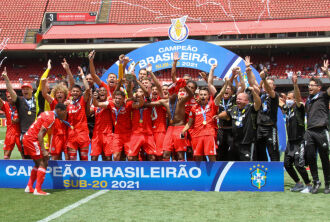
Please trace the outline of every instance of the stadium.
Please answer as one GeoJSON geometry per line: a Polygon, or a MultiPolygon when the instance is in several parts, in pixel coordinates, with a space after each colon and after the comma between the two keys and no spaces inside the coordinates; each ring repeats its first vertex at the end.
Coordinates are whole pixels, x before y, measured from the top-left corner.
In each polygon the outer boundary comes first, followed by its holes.
{"type": "MultiPolygon", "coordinates": [[[[36,0],[26,1],[11,0],[0,2],[0,69],[2,73],[6,67],[6,73],[17,96],[24,96],[23,85],[30,84],[37,92],[45,72],[49,75],[47,80],[51,89],[68,78],[63,63],[69,64],[75,84],[84,87],[84,79],[91,70],[91,51],[95,50],[93,57],[95,68],[94,72],[98,79],[107,82],[108,74],[113,72],[119,79],[120,71],[118,59],[123,53],[138,62],[136,74],[149,63],[153,63],[154,74],[162,85],[171,84],[173,55],[167,62],[157,64],[156,51],[163,53],[167,47],[182,44],[173,42],[169,28],[179,18],[184,18],[188,39],[182,43],[197,44],[201,52],[205,49],[208,56],[217,58],[218,66],[214,73],[214,87],[218,93],[227,82],[234,64],[241,67],[244,79],[248,74],[245,70],[246,56],[250,57],[251,65],[256,81],[265,80],[260,74],[266,69],[268,77],[272,79],[280,98],[294,90],[292,78],[296,79],[302,102],[309,104],[313,98],[309,99],[311,79],[321,80],[321,90],[327,92],[330,82],[324,67],[330,56],[330,0],[318,0],[277,1],[271,0],[181,0],[177,1],[167,0],[36,0]],[[143,50],[159,44],[159,49],[143,50]],[[51,69],[46,65],[51,59],[51,69]],[[155,55],[153,60],[146,57],[155,55]]],[[[281,220],[286,221],[313,220],[329,221],[328,208],[330,202],[327,196],[324,177],[324,157],[318,156],[316,170],[320,176],[321,187],[316,195],[303,194],[289,191],[296,183],[285,169],[283,178],[274,181],[282,185],[281,192],[275,189],[263,193],[260,187],[272,184],[272,173],[264,169],[274,162],[261,162],[247,167],[249,188],[245,189],[237,176],[241,168],[235,168],[236,162],[218,162],[213,166],[211,162],[201,163],[162,162],[156,163],[145,161],[136,162],[116,161],[89,161],[84,165],[79,165],[81,161],[50,161],[44,186],[51,195],[40,198],[23,192],[33,167],[32,160],[21,160],[21,154],[15,146],[9,160],[5,160],[5,152],[0,152],[1,166],[0,212],[2,216],[1,221],[166,221],[265,221],[281,220]],[[254,167],[265,172],[266,184],[255,186],[253,178],[254,167]],[[233,170],[233,179],[219,182],[223,171],[230,175],[229,167],[233,170]],[[201,180],[210,180],[209,176],[220,179],[209,182],[211,189],[199,184],[201,180]],[[199,192],[204,191],[231,191],[234,186],[239,187],[233,192],[199,192]],[[7,181],[5,175],[14,177],[12,181],[7,181]],[[201,178],[194,188],[194,178],[201,178]],[[111,180],[94,178],[123,178],[111,180]],[[205,171],[208,177],[200,177],[205,171]],[[86,171],[90,178],[84,179],[86,171]],[[145,172],[144,167],[150,167],[145,172]]],[[[176,65],[176,79],[184,79],[187,75],[196,82],[201,92],[208,83],[200,73],[210,76],[212,63],[209,59],[205,67],[200,65],[203,53],[198,62],[190,59],[193,55],[187,54],[187,61],[176,65]]],[[[7,122],[5,112],[0,111],[0,144],[4,146],[6,136],[7,122]]],[[[283,128],[278,127],[278,135],[284,137],[284,143],[280,144],[280,168],[283,169],[286,131],[282,114],[283,128]]],[[[8,84],[2,74],[0,81],[1,100],[7,101],[8,84]]],[[[146,155],[139,154],[138,160],[145,160],[146,155]]],[[[314,168],[307,169],[309,178],[314,168]]],[[[46,105],[40,105],[40,109],[46,111],[46,105]]],[[[329,163],[329,148],[326,152],[329,163]]],[[[170,159],[180,158],[178,154],[170,159]]],[[[124,68],[124,74],[130,70],[124,68]]]]}

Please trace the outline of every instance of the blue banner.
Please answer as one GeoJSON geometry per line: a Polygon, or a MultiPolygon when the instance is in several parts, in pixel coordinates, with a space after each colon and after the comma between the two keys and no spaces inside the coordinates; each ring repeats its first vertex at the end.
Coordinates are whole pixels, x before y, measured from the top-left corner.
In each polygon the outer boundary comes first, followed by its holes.
{"type": "MultiPolygon", "coordinates": [[[[280,191],[284,191],[284,177],[283,162],[94,162],[72,161],[49,161],[49,165],[43,187],[45,189],[99,189],[122,190],[156,190],[179,191],[280,191]]],[[[0,160],[0,188],[25,188],[29,179],[30,173],[34,165],[33,161],[27,160],[0,160]]]]}

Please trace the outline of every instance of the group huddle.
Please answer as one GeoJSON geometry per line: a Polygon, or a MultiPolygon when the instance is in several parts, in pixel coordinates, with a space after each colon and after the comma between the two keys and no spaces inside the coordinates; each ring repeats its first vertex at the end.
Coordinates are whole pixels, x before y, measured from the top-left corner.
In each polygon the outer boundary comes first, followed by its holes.
{"type": "MultiPolygon", "coordinates": [[[[52,63],[48,60],[48,67],[37,85],[37,90],[34,95],[32,86],[26,83],[22,85],[22,96],[18,96],[12,87],[5,69],[2,74],[7,86],[7,102],[1,100],[0,105],[7,117],[7,130],[4,149],[5,159],[9,159],[14,146],[17,145],[23,158],[32,158],[35,163],[26,192],[45,195],[41,188],[49,158],[56,160],[62,159],[62,151],[66,160],[77,160],[77,154],[81,160],[88,160],[89,144],[91,144],[90,158],[95,162],[101,155],[103,160],[114,161],[126,160],[131,161],[145,160],[154,161],[184,161],[188,160],[203,161],[268,161],[268,155],[271,161],[280,161],[277,131],[277,114],[279,106],[286,115],[287,122],[288,142],[285,157],[285,168],[298,185],[301,181],[293,168],[293,163],[310,191],[320,185],[317,172],[316,153],[320,154],[323,167],[326,186],[329,190],[329,143],[327,139],[329,91],[321,92],[322,81],[312,78],[309,85],[310,96],[303,106],[296,75],[291,79],[295,90],[280,98],[275,91],[274,79],[269,78],[266,68],[260,72],[260,85],[253,74],[249,57],[245,58],[246,69],[244,75],[239,67],[233,68],[231,77],[226,79],[219,93],[213,84],[214,71],[217,65],[211,65],[209,73],[200,72],[201,77],[207,82],[207,87],[197,87],[197,83],[187,74],[181,79],[176,78],[176,65],[180,58],[178,53],[174,53],[171,73],[172,83],[162,85],[152,71],[152,64],[140,69],[137,78],[134,72],[134,66],[127,66],[131,59],[124,55],[120,55],[118,73],[109,73],[106,84],[96,75],[94,63],[95,51],[89,53],[89,73],[85,74],[79,66],[79,75],[84,84],[83,88],[75,83],[68,63],[64,59],[62,65],[67,74],[67,81],[58,82],[51,91],[47,79],[52,63]],[[311,188],[305,166],[310,166],[315,187],[311,188]],[[307,129],[305,133],[305,109],[307,114],[307,129]],[[36,190],[32,185],[37,180],[36,190]]],[[[322,68],[329,76],[327,60],[322,68]]]]}

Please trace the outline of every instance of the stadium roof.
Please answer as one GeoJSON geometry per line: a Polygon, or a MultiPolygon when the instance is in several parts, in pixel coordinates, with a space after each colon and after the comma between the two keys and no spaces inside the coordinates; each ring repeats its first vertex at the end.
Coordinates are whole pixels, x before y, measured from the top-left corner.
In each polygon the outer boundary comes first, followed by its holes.
{"type": "MultiPolygon", "coordinates": [[[[330,18],[308,18],[306,19],[271,20],[257,21],[223,22],[209,23],[190,23],[188,24],[190,36],[218,35],[241,34],[252,34],[273,33],[306,32],[330,31],[330,18]]],[[[150,37],[156,37],[167,36],[169,24],[149,24],[129,25],[107,24],[84,24],[82,25],[71,25],[53,26],[43,35],[42,39],[84,39],[107,38],[127,38],[150,37]]]]}

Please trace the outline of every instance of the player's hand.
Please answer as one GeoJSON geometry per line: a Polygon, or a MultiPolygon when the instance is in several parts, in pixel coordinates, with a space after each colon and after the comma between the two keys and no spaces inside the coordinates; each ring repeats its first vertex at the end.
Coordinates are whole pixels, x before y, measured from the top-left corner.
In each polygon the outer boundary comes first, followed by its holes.
{"type": "Polygon", "coordinates": [[[123,63],[125,56],[126,55],[122,54],[119,56],[119,62],[122,63],[123,63]]]}
{"type": "Polygon", "coordinates": [[[216,115],[211,118],[214,120],[218,120],[220,118],[218,117],[220,116],[216,115]]]}
{"type": "Polygon", "coordinates": [[[149,62],[146,68],[147,73],[148,72],[152,72],[152,66],[149,62]]]}
{"type": "Polygon", "coordinates": [[[82,78],[84,75],[83,69],[79,66],[77,67],[79,71],[79,74],[78,75],[82,78]]]}
{"type": "Polygon", "coordinates": [[[297,75],[295,71],[292,76],[292,80],[293,84],[297,84],[297,75]]]}
{"type": "Polygon", "coordinates": [[[48,151],[44,149],[42,152],[43,157],[48,157],[49,156],[49,152],[48,151]]]}
{"type": "Polygon", "coordinates": [[[217,67],[217,64],[212,64],[211,67],[212,71],[213,70],[217,67]]]}
{"type": "Polygon", "coordinates": [[[68,106],[70,104],[70,100],[66,100],[65,102],[64,100],[64,105],[68,106]]]}
{"type": "Polygon", "coordinates": [[[96,50],[92,50],[89,54],[88,57],[89,61],[93,61],[95,57],[96,52],[94,51],[96,50]]]}
{"type": "Polygon", "coordinates": [[[199,72],[199,74],[206,82],[208,80],[207,77],[206,73],[204,72],[199,72]]]}
{"type": "Polygon", "coordinates": [[[253,64],[250,59],[250,56],[246,56],[245,59],[245,66],[248,67],[253,64]]]}
{"type": "Polygon", "coordinates": [[[133,60],[128,58],[130,57],[126,56],[123,58],[123,63],[126,64],[127,64],[131,61],[133,60]]]}
{"type": "Polygon", "coordinates": [[[260,77],[261,79],[265,79],[266,77],[267,70],[265,67],[260,73],[260,77]]]}
{"type": "Polygon", "coordinates": [[[2,77],[5,77],[3,78],[7,77],[7,74],[6,67],[4,67],[4,69],[2,73],[2,77]]]}
{"type": "Polygon", "coordinates": [[[49,69],[50,71],[51,67],[51,60],[50,59],[48,60],[47,69],[49,69]]]}
{"type": "Polygon", "coordinates": [[[174,62],[177,62],[179,59],[180,61],[179,52],[174,52],[173,58],[174,62]]]}
{"type": "Polygon", "coordinates": [[[69,69],[69,65],[66,60],[65,58],[64,58],[62,63],[61,63],[64,69],[67,70],[69,69]]]}
{"type": "Polygon", "coordinates": [[[323,68],[322,66],[321,69],[323,73],[328,73],[329,61],[330,60],[324,60],[323,68]]]}

